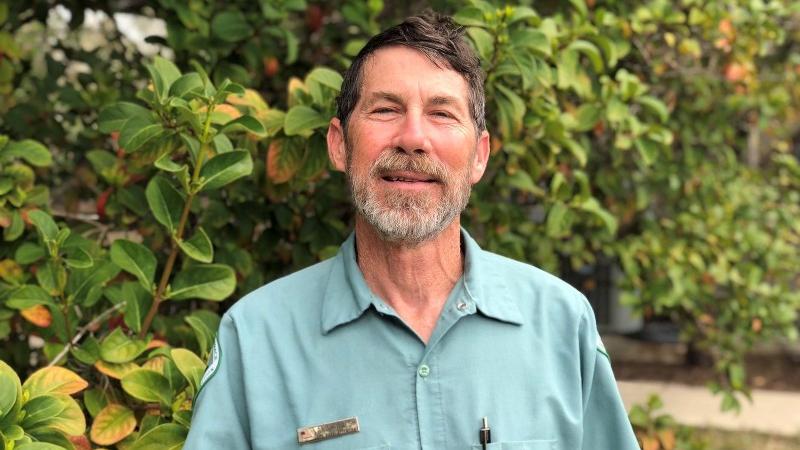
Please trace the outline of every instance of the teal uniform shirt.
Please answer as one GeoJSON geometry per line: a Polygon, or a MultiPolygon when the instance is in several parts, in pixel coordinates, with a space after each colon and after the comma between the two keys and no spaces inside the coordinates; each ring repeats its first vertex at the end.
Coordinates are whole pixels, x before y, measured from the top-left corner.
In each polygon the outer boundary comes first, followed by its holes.
{"type": "Polygon", "coordinates": [[[488,417],[492,440],[488,450],[639,450],[617,389],[608,358],[599,339],[592,310],[585,298],[568,284],[536,268],[483,250],[462,230],[465,272],[448,298],[427,346],[384,301],[371,293],[356,262],[353,234],[335,257],[264,286],[239,301],[223,316],[211,360],[195,403],[193,420],[184,449],[330,450],[343,449],[461,450],[478,448],[482,417],[488,417]],[[298,429],[352,417],[358,418],[359,432],[299,445],[298,429]]]}

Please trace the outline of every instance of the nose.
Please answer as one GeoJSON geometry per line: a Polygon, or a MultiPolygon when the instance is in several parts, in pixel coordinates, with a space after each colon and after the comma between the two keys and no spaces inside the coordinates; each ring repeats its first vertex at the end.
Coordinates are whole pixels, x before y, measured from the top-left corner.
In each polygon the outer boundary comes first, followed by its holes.
{"type": "Polygon", "coordinates": [[[393,144],[396,149],[410,153],[426,153],[430,151],[431,146],[429,138],[422,113],[413,110],[409,110],[399,125],[393,144]]]}

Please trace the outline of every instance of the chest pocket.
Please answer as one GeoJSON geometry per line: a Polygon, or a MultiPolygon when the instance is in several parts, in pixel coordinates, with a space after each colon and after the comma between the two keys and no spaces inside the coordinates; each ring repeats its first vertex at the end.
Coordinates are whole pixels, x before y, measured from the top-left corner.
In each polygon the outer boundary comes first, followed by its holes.
{"type": "MultiPolygon", "coordinates": [[[[486,449],[489,450],[558,450],[557,444],[557,440],[531,440],[527,441],[498,442],[487,444],[486,449]]],[[[483,449],[482,445],[473,445],[471,450],[481,450],[483,449]]]]}

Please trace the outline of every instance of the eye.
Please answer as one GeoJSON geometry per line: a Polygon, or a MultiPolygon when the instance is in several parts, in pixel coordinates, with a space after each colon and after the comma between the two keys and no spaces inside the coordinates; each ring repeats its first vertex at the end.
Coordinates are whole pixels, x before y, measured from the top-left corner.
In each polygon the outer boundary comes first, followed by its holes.
{"type": "Polygon", "coordinates": [[[373,114],[382,114],[391,113],[395,112],[395,110],[387,107],[379,107],[381,108],[377,108],[372,111],[373,114]]]}
{"type": "Polygon", "coordinates": [[[450,113],[449,112],[440,110],[441,111],[433,111],[432,114],[433,115],[437,117],[450,119],[455,117],[450,113]]]}

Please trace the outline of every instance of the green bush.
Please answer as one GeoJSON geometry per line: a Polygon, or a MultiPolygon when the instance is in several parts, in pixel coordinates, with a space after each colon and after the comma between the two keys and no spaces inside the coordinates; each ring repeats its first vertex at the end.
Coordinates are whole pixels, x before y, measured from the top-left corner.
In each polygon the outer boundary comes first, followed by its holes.
{"type": "MultiPolygon", "coordinates": [[[[309,2],[298,0],[225,3],[163,1],[125,11],[166,20],[167,36],[148,38],[162,56],[144,57],[109,18],[115,4],[67,2],[63,8],[0,1],[0,256],[0,376],[0,430],[7,447],[22,448],[44,441],[63,447],[145,448],[153,442],[179,448],[188,429],[192,405],[221,313],[236,298],[271,279],[331,256],[350,230],[351,214],[344,176],[329,169],[324,136],[345,67],[370,35],[411,12],[372,1],[309,2]]],[[[491,164],[462,219],[484,247],[556,272],[605,260],[620,261],[626,302],[647,314],[669,315],[681,324],[684,335],[716,358],[724,406],[736,407],[738,392],[748,392],[742,356],[753,343],[776,336],[793,336],[798,302],[794,272],[798,264],[798,165],[790,151],[798,111],[800,52],[790,44],[800,38],[800,8],[790,2],[599,2],[579,0],[564,4],[497,6],[484,2],[439,1],[435,5],[465,26],[486,70],[488,128],[493,135],[491,164]]]]}

